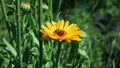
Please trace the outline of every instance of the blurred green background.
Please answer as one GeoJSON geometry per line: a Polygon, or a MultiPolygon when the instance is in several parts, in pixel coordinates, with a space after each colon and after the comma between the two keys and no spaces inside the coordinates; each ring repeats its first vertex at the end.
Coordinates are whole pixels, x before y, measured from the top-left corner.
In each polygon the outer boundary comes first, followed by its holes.
{"type": "MultiPolygon", "coordinates": [[[[53,0],[53,20],[64,19],[64,20],[68,20],[72,23],[77,23],[84,32],[83,36],[83,41],[79,44],[81,48],[81,49],[85,50],[85,51],[89,57],[89,60],[83,57],[82,60],[75,63],[80,63],[80,66],[76,67],[77,68],[115,68],[120,68],[120,4],[120,0],[53,0]]],[[[3,41],[3,37],[7,38],[8,40],[8,32],[4,17],[2,11],[1,6],[1,2],[0,4],[0,47],[4,44],[3,41]]],[[[15,0],[5,0],[7,11],[7,15],[9,19],[9,21],[12,21],[13,19],[12,15],[13,9],[12,9],[9,7],[8,6],[15,0]]],[[[43,10],[45,16],[44,21],[48,20],[49,19],[47,13],[49,13],[47,9],[49,6],[47,2],[47,0],[44,0],[43,3],[44,3],[43,10]]],[[[32,0],[24,0],[29,2],[30,2],[33,7],[32,0]]],[[[71,43],[74,47],[72,48],[74,48],[78,47],[74,44],[76,43],[71,43]]],[[[0,49],[0,52],[2,52],[2,49],[0,49]]],[[[77,57],[78,59],[82,57],[77,57]]],[[[68,63],[68,68],[69,68],[69,64],[68,63]]],[[[75,52],[73,49],[73,53],[75,52]]],[[[0,60],[0,64],[2,63],[0,60]]],[[[80,53],[81,55],[81,50],[80,53]]],[[[84,54],[83,56],[85,56],[84,54]]]]}

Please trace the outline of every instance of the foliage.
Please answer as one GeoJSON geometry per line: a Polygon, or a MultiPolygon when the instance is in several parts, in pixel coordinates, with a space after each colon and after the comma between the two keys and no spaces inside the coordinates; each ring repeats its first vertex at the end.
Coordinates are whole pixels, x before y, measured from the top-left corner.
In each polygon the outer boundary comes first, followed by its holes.
{"type": "MultiPolygon", "coordinates": [[[[56,21],[60,19],[65,19],[65,21],[69,20],[71,22],[78,24],[79,26],[84,32],[81,36],[82,40],[81,42],[76,42],[74,41],[70,42],[64,41],[60,46],[62,47],[57,47],[60,43],[55,40],[49,39],[42,41],[43,43],[43,57],[42,68],[119,68],[120,66],[120,58],[119,60],[120,54],[119,55],[120,49],[120,45],[119,47],[120,41],[120,30],[119,32],[120,26],[120,19],[119,21],[120,13],[120,9],[119,0],[94,0],[96,1],[85,0],[43,0],[43,7],[42,5],[43,13],[42,17],[43,23],[41,24],[46,24],[46,20],[47,21],[55,20],[56,21]],[[60,53],[59,51],[60,48],[60,53]],[[57,63],[58,60],[58,65],[57,63]]],[[[20,62],[18,40],[18,30],[17,15],[16,0],[1,0],[0,5],[0,57],[0,68],[18,68],[20,62]]],[[[40,57],[39,50],[39,45],[40,41],[39,32],[40,34],[39,27],[39,9],[39,1],[37,0],[20,0],[20,5],[22,1],[23,2],[28,2],[30,5],[30,10],[26,11],[23,10],[21,6],[20,11],[20,18],[21,30],[20,28],[21,34],[21,48],[22,64],[22,68],[38,68],[39,64],[39,55],[40,57]]]]}

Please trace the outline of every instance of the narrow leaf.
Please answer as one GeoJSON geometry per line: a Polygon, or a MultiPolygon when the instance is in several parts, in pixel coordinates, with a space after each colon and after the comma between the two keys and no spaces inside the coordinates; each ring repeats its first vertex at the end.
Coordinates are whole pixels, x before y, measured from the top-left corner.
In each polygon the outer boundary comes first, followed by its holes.
{"type": "Polygon", "coordinates": [[[4,38],[3,37],[4,44],[7,46],[6,49],[6,50],[10,51],[16,58],[17,53],[13,46],[4,38]]]}
{"type": "Polygon", "coordinates": [[[79,48],[78,50],[79,54],[87,58],[88,59],[89,58],[85,50],[79,48]]]}
{"type": "Polygon", "coordinates": [[[38,45],[39,45],[39,41],[38,40],[33,32],[33,31],[30,30],[29,32],[32,36],[34,42],[38,45]]]}

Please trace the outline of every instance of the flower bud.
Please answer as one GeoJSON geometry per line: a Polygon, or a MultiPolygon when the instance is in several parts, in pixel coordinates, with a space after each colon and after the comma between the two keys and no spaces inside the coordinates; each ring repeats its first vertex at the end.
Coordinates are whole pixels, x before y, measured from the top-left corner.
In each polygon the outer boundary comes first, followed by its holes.
{"type": "Polygon", "coordinates": [[[31,7],[29,3],[27,2],[22,2],[21,5],[22,10],[25,11],[29,11],[31,7]]]}

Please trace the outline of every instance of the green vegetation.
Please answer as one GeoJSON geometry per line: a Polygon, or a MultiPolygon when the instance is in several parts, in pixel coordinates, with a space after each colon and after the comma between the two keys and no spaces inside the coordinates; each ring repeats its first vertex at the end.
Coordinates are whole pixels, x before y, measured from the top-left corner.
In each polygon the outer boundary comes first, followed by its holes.
{"type": "Polygon", "coordinates": [[[120,68],[120,29],[120,19],[119,21],[120,15],[120,7],[119,0],[93,0],[95,1],[89,0],[0,0],[0,68],[120,68]],[[51,39],[41,40],[41,37],[43,37],[42,33],[40,31],[42,23],[44,25],[45,25],[47,20],[48,21],[57,21],[62,19],[66,21],[69,20],[71,24],[72,23],[78,24],[78,25],[82,31],[83,29],[84,33],[80,36],[83,40],[80,42],[74,41],[68,42],[66,41],[60,42],[56,40],[51,39]]]}

